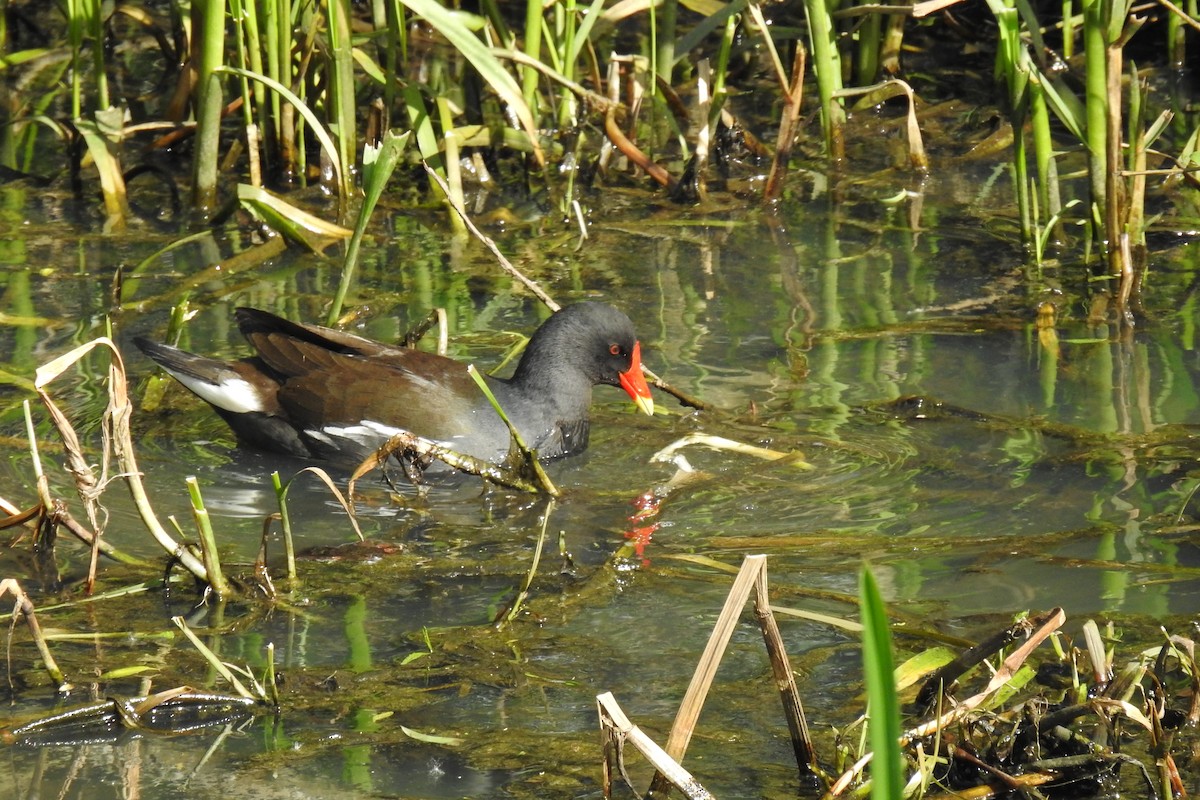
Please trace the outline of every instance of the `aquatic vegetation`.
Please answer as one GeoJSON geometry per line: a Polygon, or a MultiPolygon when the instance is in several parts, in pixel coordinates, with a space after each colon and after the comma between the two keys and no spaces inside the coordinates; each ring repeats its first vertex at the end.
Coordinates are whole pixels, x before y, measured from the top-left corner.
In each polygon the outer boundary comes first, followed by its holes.
{"type": "MultiPolygon", "coordinates": [[[[922,3],[910,9],[811,2],[799,7],[768,7],[752,2],[661,4],[525,4],[520,13],[485,2],[477,15],[430,0],[379,3],[362,10],[345,0],[320,4],[282,0],[206,0],[189,6],[119,6],[106,17],[96,3],[74,3],[38,14],[46,43],[24,49],[10,35],[4,64],[28,82],[54,78],[45,47],[65,35],[69,51],[70,102],[60,110],[53,90],[39,103],[15,105],[5,137],[20,133],[24,144],[0,147],[0,164],[18,171],[44,161],[36,121],[50,122],[60,138],[81,137],[99,175],[110,225],[123,225],[132,142],[146,131],[176,130],[149,145],[152,152],[191,137],[192,211],[215,215],[229,197],[228,174],[253,186],[321,183],[339,198],[337,221],[349,220],[361,152],[366,173],[371,148],[388,127],[412,131],[418,154],[448,183],[450,203],[463,210],[469,179],[502,203],[545,192],[564,217],[574,216],[588,182],[644,173],[688,203],[704,200],[709,182],[721,182],[738,147],[770,160],[773,177],[761,199],[777,198],[781,173],[809,133],[798,122],[805,71],[812,70],[826,170],[854,172],[859,155],[847,156],[847,141],[863,142],[888,96],[868,92],[879,80],[905,87],[911,140],[918,130],[914,107],[926,94],[946,92],[953,83],[923,49],[944,47],[952,13],[980,22],[954,3],[922,3]],[[138,79],[175,91],[138,104],[135,119],[127,92],[112,92],[110,73],[154,69],[138,79]],[[735,82],[741,95],[770,97],[779,114],[774,119],[738,106],[729,93],[735,82]],[[749,132],[772,127],[780,130],[773,159],[749,132]],[[105,43],[121,34],[124,49],[117,59],[105,57],[105,43]],[[866,93],[868,97],[847,112],[847,99],[866,93]],[[708,161],[723,166],[710,177],[708,161]]],[[[1013,184],[1019,202],[1021,238],[1040,263],[1047,231],[1065,260],[1085,262],[1098,253],[1104,263],[1089,265],[1116,280],[1118,298],[1135,291],[1145,267],[1146,194],[1150,175],[1193,183],[1195,118],[1163,84],[1197,23],[1193,10],[1172,6],[1150,25],[1126,3],[1067,4],[1056,13],[1014,0],[991,0],[997,40],[982,39],[983,30],[962,46],[994,52],[997,87],[992,101],[1004,110],[1010,128],[1013,184]],[[1087,195],[1076,198],[1062,174],[1073,149],[1064,132],[1086,152],[1087,195]],[[1125,53],[1133,42],[1166,35],[1163,62],[1137,67],[1125,53]],[[1083,62],[1083,96],[1071,78],[1069,62],[1083,62]],[[1077,222],[1088,223],[1077,245],[1065,233],[1077,222]],[[1163,139],[1176,156],[1153,149],[1163,139]]],[[[70,169],[80,171],[83,149],[74,147],[70,169]]],[[[911,170],[938,169],[915,157],[911,170]]]]}
{"type": "MultiPolygon", "coordinates": [[[[575,730],[597,690],[649,695],[687,680],[667,672],[702,589],[718,592],[743,553],[770,551],[775,591],[804,624],[784,632],[804,642],[795,694],[821,703],[810,760],[862,793],[878,727],[853,720],[863,709],[852,583],[863,553],[879,553],[902,698],[933,705],[901,709],[909,738],[892,750],[910,792],[1002,782],[1017,791],[1049,776],[1095,791],[1170,792],[1171,764],[1195,737],[1177,726],[1196,675],[1183,622],[1169,642],[1129,642],[1112,622],[1081,646],[1053,631],[1039,652],[1011,650],[1037,625],[957,616],[931,623],[924,591],[958,593],[976,578],[930,587],[918,553],[946,577],[1016,559],[1069,577],[1036,584],[1056,604],[1090,568],[1114,607],[1141,602],[1164,614],[1191,580],[1196,448],[1185,422],[1194,411],[1195,267],[1172,261],[1148,285],[1169,301],[1143,317],[1138,301],[1154,248],[1195,236],[1196,92],[1176,75],[1196,37],[1194,1],[1164,12],[1097,3],[1034,10],[1024,3],[895,6],[732,2],[478,4],[477,13],[430,1],[7,4],[0,158],[5,183],[106,221],[102,235],[62,236],[63,219],[37,233],[55,246],[23,255],[15,238],[3,320],[18,340],[6,387],[31,395],[36,359],[80,344],[110,311],[127,335],[173,307],[167,337],[226,338],[185,320],[248,294],[284,313],[379,328],[444,304],[439,329],[489,328],[465,347],[507,348],[529,284],[494,282],[432,231],[489,229],[479,240],[577,294],[649,287],[642,318],[656,323],[660,363],[696,376],[695,389],[735,398],[731,415],[673,416],[633,431],[647,453],[702,426],[749,443],[675,483],[636,488],[645,515],[620,528],[626,486],[569,485],[556,508],[506,496],[470,499],[489,526],[439,526],[437,504],[367,485],[358,508],[375,513],[366,542],[323,488],[318,512],[350,545],[303,549],[299,482],[271,475],[271,506],[253,520],[262,556],[230,557],[239,539],[201,477],[177,525],[146,522],[157,558],[124,552],[93,528],[95,492],[130,490],[149,507],[136,460],[105,469],[97,441],[126,406],[106,412],[107,361],[93,354],[76,362],[95,417],[75,419],[80,449],[64,448],[30,414],[31,510],[8,513],[13,532],[37,532],[27,581],[44,581],[35,602],[68,588],[47,639],[16,633],[12,693],[23,709],[85,679],[114,700],[78,712],[101,725],[122,714],[149,734],[173,731],[147,715],[162,699],[130,681],[227,687],[221,669],[286,710],[286,725],[261,730],[272,769],[319,755],[337,761],[361,793],[403,737],[437,747],[426,772],[439,774],[453,747],[478,769],[522,775],[508,796],[577,796],[597,791],[595,730],[575,730]],[[1029,404],[1020,421],[919,397],[870,405],[912,390],[920,375],[1029,404]],[[1035,392],[992,383],[1004,370],[936,352],[935,341],[968,341],[1036,370],[1035,392]],[[56,564],[53,531],[78,537],[108,569],[92,600],[80,564],[56,564]],[[1059,422],[1082,394],[1109,426],[1088,436],[1059,422]],[[968,190],[935,199],[929,178],[961,170],[968,190]],[[1075,503],[1078,531],[1029,525],[1075,503]],[[1013,531],[975,531],[970,521],[994,504],[1013,531]],[[994,628],[1014,641],[974,651],[958,638],[994,628]],[[68,303],[61,284],[30,280],[95,272],[68,303]],[[845,606],[844,616],[793,608],[796,597],[845,606]],[[118,250],[120,226],[132,227],[152,250],[118,250]],[[298,661],[274,677],[267,638],[298,661]],[[1134,725],[1136,754],[1103,750],[1134,725]],[[167,622],[179,609],[209,655],[167,622]],[[44,487],[46,474],[79,490],[69,502],[44,487]],[[963,718],[947,719],[948,700],[980,700],[963,718]],[[66,670],[41,662],[29,639],[55,650],[66,670]],[[634,232],[607,251],[603,223],[634,232]],[[763,373],[731,390],[742,361],[763,373]],[[646,274],[621,273],[620,256],[643,260],[646,274]],[[282,528],[285,565],[266,551],[282,528]],[[184,247],[205,250],[199,268],[179,257],[184,247]],[[581,560],[566,551],[568,533],[586,543],[581,560]],[[561,568],[543,548],[558,529],[561,568]],[[67,323],[45,321],[52,308],[72,309],[67,323]],[[69,452],[69,473],[42,465],[69,452]],[[81,654],[70,636],[105,645],[81,654]]],[[[754,771],[780,732],[745,733],[773,700],[772,673],[761,659],[721,689],[738,698],[703,721],[719,734],[695,739],[706,760],[685,766],[702,783],[716,758],[754,771]]],[[[178,448],[159,458],[200,467],[223,459],[221,435],[165,411],[138,420],[178,448]]],[[[216,693],[180,697],[240,726],[243,704],[216,693]]],[[[661,703],[624,706],[644,729],[669,725],[661,703]]],[[[871,709],[887,673],[878,607],[871,709]]],[[[606,475],[641,482],[647,465],[631,457],[606,475]]],[[[27,218],[16,190],[3,206],[14,231],[27,218]]],[[[761,784],[792,795],[798,782],[792,769],[761,784]]],[[[1023,595],[995,605],[1001,617],[1036,602],[1023,595]]],[[[60,723],[50,716],[26,744],[60,723]]]]}
{"type": "MultiPolygon", "coordinates": [[[[617,775],[640,795],[629,774],[634,748],[656,769],[649,791],[657,795],[673,787],[691,799],[711,798],[702,776],[683,768],[684,757],[736,622],[753,590],[756,620],[761,627],[799,770],[798,793],[829,798],[868,795],[883,800],[1008,791],[1038,792],[1040,796],[1102,796],[1116,787],[1136,787],[1152,797],[1167,798],[1186,792],[1176,758],[1190,758],[1173,734],[1200,713],[1188,694],[1198,679],[1193,640],[1181,635],[1129,655],[1125,667],[1116,668],[1118,633],[1111,625],[1105,632],[1091,619],[1083,625],[1083,644],[1075,647],[1060,631],[1067,618],[1061,608],[1026,616],[959,653],[940,645],[924,647],[893,668],[893,634],[877,584],[869,567],[860,572],[860,623],[843,622],[861,633],[866,713],[836,734],[834,758],[811,736],[792,669],[779,637],[775,615],[796,612],[769,604],[765,556],[745,558],[679,708],[666,745],[661,747],[632,722],[610,691],[598,695],[605,797],[612,797],[617,775]],[[986,684],[969,696],[959,697],[960,683],[986,684]],[[1048,642],[1053,652],[1035,663],[1035,651],[1048,642]],[[908,700],[903,710],[898,699],[901,691],[908,700]],[[1116,741],[1117,733],[1137,742],[1116,741]]],[[[916,642],[939,637],[904,625],[895,631],[916,642]]],[[[770,716],[759,713],[754,721],[769,725],[770,716]]]]}

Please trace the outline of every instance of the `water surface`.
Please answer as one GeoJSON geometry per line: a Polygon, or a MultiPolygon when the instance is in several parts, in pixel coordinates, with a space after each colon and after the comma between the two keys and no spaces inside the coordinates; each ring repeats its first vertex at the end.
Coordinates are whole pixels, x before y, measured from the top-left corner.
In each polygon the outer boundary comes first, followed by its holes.
{"type": "MultiPolygon", "coordinates": [[[[282,712],[235,731],[8,750],[0,781],[25,797],[87,782],[87,797],[118,797],[134,783],[143,797],[217,796],[592,797],[600,793],[594,695],[611,690],[640,727],[662,741],[733,578],[712,563],[736,567],[747,554],[767,553],[775,603],[852,619],[858,569],[870,561],[897,621],[971,640],[992,632],[1014,613],[1064,606],[1071,636],[1087,618],[1177,629],[1200,610],[1200,556],[1194,538],[1196,383],[1194,256],[1187,246],[1162,251],[1139,330],[1123,340],[1109,321],[1092,319],[1077,266],[1031,274],[1010,239],[989,233],[983,208],[1001,201],[964,175],[959,183],[927,183],[919,215],[864,192],[835,205],[819,194],[790,197],[773,221],[752,210],[603,207],[581,247],[565,226],[491,231],[512,259],[561,301],[603,297],[634,318],[650,368],[718,409],[695,413],[659,396],[660,416],[638,417],[615,389],[597,388],[591,451],[552,470],[567,496],[552,509],[546,548],[525,614],[500,632],[490,625],[529,569],[545,502],[463,481],[399,502],[379,479],[364,480],[358,510],[371,547],[355,547],[344,515],[316,480],[303,477],[292,494],[303,582],[278,608],[201,606],[188,586],[42,614],[48,628],[130,633],[129,637],[54,645],[78,689],[61,706],[111,694],[137,695],[147,675],[156,689],[187,683],[224,689],[186,642],[134,637],[174,629],[169,617],[182,613],[228,661],[260,667],[269,641],[284,674],[282,712]],[[812,470],[699,448],[686,453],[699,479],[667,490],[674,468],[649,458],[680,436],[699,431],[804,455],[812,470]],[[1036,307],[1058,304],[1058,352],[1038,340],[1036,307]],[[408,739],[399,727],[463,739],[455,747],[408,739]],[[637,497],[659,490],[657,514],[632,522],[637,497]],[[149,673],[102,680],[93,676],[139,664],[149,673]],[[573,561],[557,555],[559,530],[573,561]]],[[[132,377],[142,382],[154,369],[127,344],[134,335],[162,336],[171,305],[187,290],[195,311],[183,344],[202,353],[243,354],[231,316],[243,304],[319,322],[338,274],[329,261],[291,251],[229,278],[205,271],[246,246],[233,230],[164,257],[113,296],[112,277],[170,240],[168,235],[113,239],[61,232],[54,241],[34,237],[3,266],[7,313],[23,318],[0,329],[0,355],[8,372],[28,379],[37,364],[103,332],[103,315],[123,303],[113,322],[132,377]]],[[[370,252],[351,306],[361,311],[355,332],[392,341],[435,305],[448,308],[453,354],[491,368],[546,312],[496,270],[478,245],[449,240],[438,221],[395,216],[370,252]]],[[[198,475],[228,560],[246,565],[256,555],[264,517],[277,509],[266,476],[302,466],[236,450],[220,420],[181,393],[168,393],[161,408],[136,415],[142,465],[157,509],[191,526],[183,478],[198,475]]],[[[685,765],[718,797],[796,794],[795,767],[758,632],[747,615],[729,650],[685,765]]],[[[836,627],[785,617],[780,621],[820,747],[861,711],[856,637],[836,627]]],[[[4,496],[22,506],[35,497],[18,403],[30,394],[15,381],[3,390],[4,496]]],[[[40,607],[77,594],[87,554],[63,539],[56,554],[65,589],[46,592],[17,551],[5,551],[2,574],[22,577],[40,607]]],[[[17,688],[8,718],[17,721],[56,705],[25,635],[12,645],[17,688]]],[[[101,358],[56,385],[56,393],[91,435],[103,403],[101,358]]],[[[141,556],[161,558],[116,484],[105,497],[111,541],[141,556]]],[[[107,566],[102,590],[160,576],[107,566]]],[[[46,458],[56,492],[71,496],[52,449],[46,458]]],[[[901,656],[930,645],[898,630],[901,656]]],[[[278,576],[283,552],[273,535],[269,563],[278,576]]]]}

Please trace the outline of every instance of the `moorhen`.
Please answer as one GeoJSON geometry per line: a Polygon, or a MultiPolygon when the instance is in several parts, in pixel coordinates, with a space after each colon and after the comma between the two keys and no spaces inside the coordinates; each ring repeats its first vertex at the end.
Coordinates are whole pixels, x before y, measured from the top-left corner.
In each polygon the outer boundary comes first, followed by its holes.
{"type": "MultiPolygon", "coordinates": [[[[402,430],[498,465],[509,452],[510,433],[461,362],[423,351],[385,344],[329,328],[292,322],[259,309],[237,308],[237,325],[258,354],[235,362],[222,362],[139,337],[133,341],[143,352],[214,409],[228,423],[241,443],[255,448],[298,457],[357,463],[402,430]]],[[[500,405],[527,443],[543,460],[582,452],[588,444],[588,414],[593,384],[621,386],[644,413],[653,414],[653,402],[641,368],[640,349],[631,321],[619,310],[599,302],[584,302],[558,310],[533,334],[511,379],[485,378],[500,405]]]]}

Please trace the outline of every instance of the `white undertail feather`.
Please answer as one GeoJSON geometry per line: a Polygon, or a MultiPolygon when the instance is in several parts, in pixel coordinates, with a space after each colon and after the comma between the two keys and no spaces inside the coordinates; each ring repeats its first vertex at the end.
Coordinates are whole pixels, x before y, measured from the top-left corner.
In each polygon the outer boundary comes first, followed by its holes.
{"type": "Polygon", "coordinates": [[[217,407],[233,413],[243,413],[260,412],[264,410],[261,397],[257,389],[250,383],[235,375],[230,375],[214,383],[164,367],[165,370],[200,398],[217,407]]]}

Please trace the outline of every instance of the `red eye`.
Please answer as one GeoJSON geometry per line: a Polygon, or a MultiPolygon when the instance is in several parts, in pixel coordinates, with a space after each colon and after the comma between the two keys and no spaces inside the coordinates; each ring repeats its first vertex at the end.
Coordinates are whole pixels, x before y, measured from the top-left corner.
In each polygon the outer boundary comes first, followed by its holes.
{"type": "Polygon", "coordinates": [[[621,348],[618,344],[610,344],[609,349],[610,354],[616,356],[621,355],[621,348]]]}

